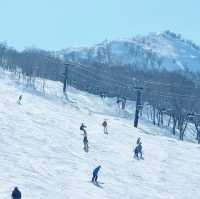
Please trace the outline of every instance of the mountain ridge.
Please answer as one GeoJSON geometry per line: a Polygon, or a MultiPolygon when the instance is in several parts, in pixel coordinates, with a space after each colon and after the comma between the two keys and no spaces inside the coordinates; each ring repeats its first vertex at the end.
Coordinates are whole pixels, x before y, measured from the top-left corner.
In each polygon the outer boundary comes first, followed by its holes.
{"type": "Polygon", "coordinates": [[[106,40],[90,47],[85,47],[67,48],[56,52],[56,54],[65,60],[77,62],[97,63],[106,64],[111,66],[122,65],[130,65],[145,68],[164,68],[168,70],[189,70],[195,72],[200,70],[200,47],[193,42],[185,39],[179,34],[174,33],[170,31],[162,31],[164,32],[150,33],[146,36],[138,36],[131,38],[125,38],[114,40],[106,40]]]}

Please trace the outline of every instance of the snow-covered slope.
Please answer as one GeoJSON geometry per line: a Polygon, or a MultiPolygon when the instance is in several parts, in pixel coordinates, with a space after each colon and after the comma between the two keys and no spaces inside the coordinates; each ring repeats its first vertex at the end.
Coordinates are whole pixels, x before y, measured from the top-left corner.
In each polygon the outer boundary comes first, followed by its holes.
{"type": "Polygon", "coordinates": [[[77,62],[87,61],[88,62],[94,62],[106,63],[110,65],[125,65],[129,64],[140,67],[147,68],[165,68],[169,70],[176,70],[178,69],[183,70],[188,69],[191,71],[200,71],[200,47],[196,45],[192,42],[184,39],[179,35],[166,30],[165,32],[156,33],[152,33],[147,36],[140,36],[129,39],[124,39],[108,41],[106,40],[99,44],[92,47],[84,48],[69,48],[56,53],[60,56],[65,58],[65,59],[77,62]]]}
{"type": "Polygon", "coordinates": [[[5,76],[0,78],[0,170],[0,198],[5,199],[10,198],[10,193],[16,184],[22,192],[23,198],[30,199],[42,199],[46,198],[51,199],[88,199],[92,198],[99,199],[133,199],[142,199],[146,198],[151,199],[195,199],[200,197],[199,188],[200,168],[199,170],[200,160],[199,146],[195,144],[184,142],[180,142],[174,139],[161,136],[155,136],[155,132],[160,130],[143,122],[139,129],[133,128],[132,121],[127,113],[119,113],[112,99],[107,99],[103,101],[99,97],[82,92],[69,87],[69,97],[70,101],[66,102],[62,100],[62,93],[61,84],[54,82],[48,82],[48,87],[45,95],[17,84],[5,76]],[[136,140],[141,135],[143,143],[145,160],[137,161],[132,158],[132,150],[136,140]],[[104,183],[103,188],[99,188],[90,183],[92,169],[99,164],[103,165],[99,175],[99,180],[104,183]],[[88,154],[83,151],[82,137],[79,127],[83,121],[87,126],[88,136],[90,149],[88,154]],[[104,136],[101,124],[103,119],[107,119],[109,124],[109,134],[104,136]],[[18,96],[23,93],[23,106],[16,103],[18,96]],[[144,133],[144,129],[148,129],[148,132],[144,133]]]}

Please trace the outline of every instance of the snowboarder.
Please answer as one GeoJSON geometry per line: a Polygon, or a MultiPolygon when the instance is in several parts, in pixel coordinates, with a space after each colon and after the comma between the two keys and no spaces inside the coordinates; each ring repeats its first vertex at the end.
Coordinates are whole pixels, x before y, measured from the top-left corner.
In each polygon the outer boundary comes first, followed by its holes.
{"type": "Polygon", "coordinates": [[[83,141],[84,145],[84,148],[85,152],[88,152],[88,148],[89,149],[87,136],[84,135],[83,141]]]}
{"type": "Polygon", "coordinates": [[[98,175],[98,173],[101,167],[101,165],[100,165],[94,169],[93,172],[92,182],[97,183],[98,175]]]}
{"type": "Polygon", "coordinates": [[[86,128],[88,127],[86,126],[82,123],[80,127],[80,130],[84,132],[84,136],[86,136],[87,138],[87,133],[85,129],[86,128]]]}
{"type": "Polygon", "coordinates": [[[23,96],[24,95],[20,95],[18,99],[17,103],[21,105],[23,103],[21,103],[23,96]]]}
{"type": "Polygon", "coordinates": [[[15,187],[12,193],[12,199],[21,199],[21,193],[18,189],[18,187],[15,187]]]}
{"type": "Polygon", "coordinates": [[[107,128],[107,124],[108,125],[106,120],[105,119],[103,123],[102,124],[102,125],[104,128],[104,134],[108,134],[107,128]]]}

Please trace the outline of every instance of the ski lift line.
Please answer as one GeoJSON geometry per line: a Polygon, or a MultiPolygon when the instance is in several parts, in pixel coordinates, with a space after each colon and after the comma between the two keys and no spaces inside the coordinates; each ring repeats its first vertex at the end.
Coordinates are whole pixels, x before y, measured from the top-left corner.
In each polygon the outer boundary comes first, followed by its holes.
{"type": "Polygon", "coordinates": [[[94,77],[90,75],[78,72],[78,71],[71,69],[71,71],[81,76],[83,76],[87,78],[88,79],[92,79],[93,77],[94,81],[96,81],[107,84],[107,85],[111,85],[107,82],[111,81],[115,81],[116,85],[118,85],[118,86],[126,89],[130,89],[132,88],[126,85],[122,84],[121,84],[117,81],[116,80],[108,79],[108,81],[105,81],[108,83],[104,83],[106,82],[102,79],[103,80],[98,79],[94,79],[94,77]]]}
{"type": "MultiPolygon", "coordinates": [[[[138,80],[140,81],[147,84],[153,84],[163,86],[165,86],[177,88],[179,85],[176,86],[176,85],[169,84],[165,83],[157,82],[142,80],[138,80]]],[[[195,89],[195,87],[187,86],[185,86],[183,87],[181,84],[182,88],[189,88],[195,89]]],[[[113,81],[118,83],[118,82],[110,77],[106,77],[110,80],[113,81]]],[[[84,66],[84,69],[88,70],[87,69],[87,67],[82,64],[77,64],[80,66],[84,66]]],[[[126,80],[131,82],[132,80],[130,78],[126,79],[126,80]]],[[[101,72],[107,75],[109,75],[109,73],[101,72]]],[[[91,71],[87,71],[88,72],[92,73],[91,72],[91,71]]]]}
{"type": "MultiPolygon", "coordinates": [[[[107,77],[105,78],[109,81],[113,81],[115,83],[119,84],[119,81],[116,80],[109,76],[103,76],[105,77],[103,78],[107,77]]],[[[90,71],[92,70],[88,70],[85,68],[80,68],[91,74],[96,76],[98,74],[96,74],[92,72],[90,71]]],[[[125,85],[124,85],[125,87],[127,86],[125,85]]],[[[106,74],[108,75],[108,73],[106,74]]]]}
{"type": "MultiPolygon", "coordinates": [[[[116,81],[110,78],[106,80],[107,82],[111,81],[114,82],[114,83],[119,85],[119,83],[121,87],[125,88],[129,87],[127,85],[123,84],[123,85],[116,81]]],[[[92,75],[83,74],[88,78],[88,76],[91,80],[91,77],[95,78],[93,77],[97,75],[95,74],[94,76],[94,73],[92,77],[92,75]]],[[[97,81],[103,82],[104,81],[105,83],[105,79],[100,80],[96,79],[96,81],[99,80],[97,81]]],[[[81,75],[81,73],[78,73],[78,72],[74,70],[73,72],[77,73],[81,75]]]]}
{"type": "MultiPolygon", "coordinates": [[[[140,83],[140,81],[148,84],[149,84],[165,86],[177,88],[179,85],[176,85],[178,86],[168,83],[164,83],[151,81],[145,80],[139,80],[140,83]]],[[[77,67],[77,65],[83,68],[89,72],[90,72],[92,71],[88,71],[87,68],[89,68],[85,65],[80,63],[71,63],[73,62],[69,63],[71,62],[67,63],[68,65],[72,65],[77,67]]],[[[184,87],[181,85],[182,88],[191,88],[195,89],[195,87],[189,86],[184,86],[184,87]]],[[[111,75],[107,72],[103,71],[100,72],[106,75],[111,75]]],[[[126,78],[128,77],[124,78],[128,81],[132,82],[132,79],[130,78],[126,78]]],[[[110,80],[113,81],[117,83],[118,83],[117,81],[109,77],[106,77],[110,79],[108,80],[112,79],[110,80]]]]}
{"type": "Polygon", "coordinates": [[[152,84],[161,85],[168,86],[172,86],[172,84],[162,83],[158,82],[148,81],[144,80],[143,82],[145,83],[152,84]]]}
{"type": "Polygon", "coordinates": [[[190,88],[195,89],[199,88],[200,90],[200,87],[185,86],[180,85],[176,85],[164,83],[158,82],[148,81],[144,80],[146,81],[141,81],[145,83],[144,84],[146,83],[147,84],[157,85],[169,87],[176,88],[180,86],[183,88],[190,88]]]}
{"type": "Polygon", "coordinates": [[[200,97],[198,96],[184,95],[171,93],[165,93],[153,91],[149,94],[151,95],[151,93],[157,93],[162,95],[166,95],[167,94],[167,96],[179,97],[188,98],[195,98],[200,99],[200,97]]]}
{"type": "MultiPolygon", "coordinates": [[[[180,95],[171,93],[167,93],[167,95],[159,92],[158,94],[154,94],[154,96],[158,96],[162,97],[173,98],[175,99],[175,97],[189,98],[198,99],[200,98],[196,96],[180,95]]],[[[113,89],[113,87],[110,87],[110,84],[104,82],[104,81],[96,79],[92,79],[94,81],[99,82],[103,84],[108,86],[109,88],[113,89]]],[[[81,76],[81,75],[87,78],[90,78],[91,79],[91,76],[81,73],[77,72],[79,71],[74,70],[73,72],[74,72],[81,76]]],[[[119,87],[118,85],[119,90],[120,88],[131,89],[130,87],[120,85],[119,87]]],[[[154,93],[156,92],[155,90],[154,93]]],[[[118,83],[119,85],[119,82],[118,83]]]]}
{"type": "MultiPolygon", "coordinates": [[[[79,63],[75,63],[71,64],[72,65],[76,67],[79,66],[84,68],[81,68],[86,70],[89,72],[91,72],[91,70],[88,71],[88,70],[87,69],[89,68],[87,66],[79,63]]],[[[111,78],[110,77],[110,73],[103,71],[100,72],[106,75],[108,75],[108,78],[114,80],[112,81],[118,82],[118,81],[111,78]]],[[[132,82],[132,79],[130,78],[127,79],[127,76],[125,79],[131,82],[132,82]]],[[[67,63],[69,66],[70,64],[71,63],[67,63]]],[[[120,77],[122,77],[121,75],[120,77]]]]}
{"type": "MultiPolygon", "coordinates": [[[[113,87],[111,87],[109,83],[104,81],[105,80],[96,79],[95,80],[93,76],[92,78],[92,76],[81,73],[77,72],[79,71],[74,70],[74,72],[72,69],[72,72],[77,74],[78,75],[88,79],[90,79],[94,81],[99,82],[103,84],[108,86],[108,87],[113,89],[113,87]]],[[[118,84],[120,83],[118,82],[117,81],[118,85],[117,83],[118,86],[117,86],[120,90],[120,88],[131,89],[131,87],[118,84]]]]}
{"type": "MultiPolygon", "coordinates": [[[[117,80],[113,79],[110,77],[110,73],[103,71],[101,71],[102,74],[107,75],[108,75],[108,78],[114,80],[112,81],[119,82],[117,80]]],[[[77,67],[77,65],[81,67],[83,66],[83,68],[87,70],[88,72],[87,68],[88,70],[88,67],[87,66],[79,63],[76,65],[77,64],[72,64],[77,67]]],[[[129,81],[132,81],[131,77],[130,79],[129,77],[129,81]]],[[[92,71],[90,70],[89,70],[90,73],[92,71]]],[[[126,78],[125,78],[126,80],[128,79],[126,78]]],[[[120,77],[122,77],[121,75],[120,77]]],[[[91,67],[91,66],[90,65],[90,67],[91,67]]]]}
{"type": "MultiPolygon", "coordinates": [[[[79,71],[74,70],[73,73],[75,73],[80,76],[84,77],[88,79],[92,79],[94,81],[106,84],[109,86],[111,85],[107,83],[105,83],[105,81],[98,79],[96,79],[92,76],[85,74],[77,72],[79,71]]],[[[122,86],[120,85],[122,87],[126,88],[128,87],[122,86]]],[[[119,82],[117,83],[119,84],[119,82]]]]}
{"type": "MultiPolygon", "coordinates": [[[[119,86],[119,85],[114,88],[110,86],[111,85],[103,81],[95,79],[93,79],[89,78],[92,80],[96,82],[98,82],[102,84],[103,85],[104,85],[109,89],[110,89],[109,93],[111,93],[111,89],[112,91],[114,89],[115,91],[115,89],[118,90],[119,90],[119,93],[121,89],[124,88],[127,90],[130,90],[130,88],[126,87],[119,86]]],[[[77,75],[82,76],[81,75],[83,76],[82,77],[87,78],[89,77],[82,74],[80,75],[80,74],[77,75]]],[[[112,92],[113,94],[115,93],[113,92],[112,92]]]]}
{"type": "Polygon", "coordinates": [[[107,92],[112,95],[115,96],[116,96],[116,92],[113,92],[113,90],[118,90],[120,95],[120,93],[122,92],[120,92],[121,88],[125,88],[125,89],[130,91],[131,94],[133,90],[134,91],[131,87],[126,87],[128,86],[124,87],[120,86],[119,85],[114,87],[114,88],[110,86],[111,85],[106,82],[101,80],[90,78],[92,77],[82,73],[79,73],[79,72],[75,70],[74,73],[76,73],[78,75],[83,77],[84,78],[90,79],[89,78],[94,81],[99,82],[102,84],[107,86],[108,88],[109,90],[110,88],[109,92],[106,88],[105,92],[107,92]]]}
{"type": "MultiPolygon", "coordinates": [[[[158,96],[162,97],[175,99],[176,97],[177,96],[166,95],[158,94],[154,94],[150,96],[152,96],[158,97],[158,96]]],[[[189,102],[190,101],[192,100],[193,101],[198,101],[199,100],[200,102],[199,98],[195,97],[196,98],[185,97],[187,96],[181,98],[187,98],[189,102]]]]}
{"type": "MultiPolygon", "coordinates": [[[[69,62],[65,64],[70,65],[74,66],[77,67],[78,66],[83,67],[85,69],[89,68],[88,67],[92,68],[92,66],[88,65],[87,66],[83,64],[79,63],[75,63],[71,62],[72,63],[70,64],[70,62],[69,62]]],[[[105,75],[110,75],[110,73],[103,71],[100,72],[103,73],[105,75]]],[[[130,81],[133,81],[131,80],[133,79],[129,78],[130,81]]],[[[116,81],[116,80],[115,79],[115,81],[116,81]]]]}
{"type": "MultiPolygon", "coordinates": [[[[111,88],[110,85],[110,84],[104,82],[104,81],[92,78],[90,77],[92,76],[88,76],[84,74],[77,73],[77,71],[75,71],[73,72],[77,74],[77,75],[82,77],[85,78],[89,79],[95,82],[98,82],[105,85],[110,88],[111,88]]],[[[112,89],[113,89],[113,88],[112,87],[112,89]]]]}
{"type": "MultiPolygon", "coordinates": [[[[87,66],[79,63],[66,63],[67,65],[71,65],[77,67],[78,66],[83,68],[86,69],[89,67],[87,66]]],[[[106,73],[103,71],[100,72],[103,73],[107,75],[110,74],[106,72],[106,73]]],[[[88,66],[90,67],[92,68],[92,66],[88,66]]]]}
{"type": "MultiPolygon", "coordinates": [[[[181,95],[175,94],[175,95],[171,93],[167,93],[168,94],[170,95],[166,95],[166,93],[165,94],[159,92],[158,94],[153,94],[153,96],[158,96],[166,98],[170,98],[175,99],[175,97],[179,97],[188,98],[188,101],[199,101],[199,97],[195,96],[181,95]],[[192,98],[194,99],[191,99],[192,98]]],[[[91,76],[87,75],[88,74],[81,73],[75,70],[71,70],[75,73],[81,76],[83,76],[87,78],[90,78],[91,80],[91,76]]],[[[111,88],[109,83],[107,82],[105,82],[101,80],[95,79],[93,78],[94,81],[102,83],[106,85],[110,88],[111,88]]],[[[118,88],[122,88],[131,89],[130,87],[120,85],[119,87],[118,85],[118,88]]],[[[117,82],[118,84],[120,83],[118,82],[117,82]]],[[[150,95],[152,95],[151,92],[150,95]]]]}
{"type": "MultiPolygon", "coordinates": [[[[145,80],[138,80],[145,83],[152,84],[160,85],[172,87],[178,87],[169,83],[164,83],[151,81],[145,80]]],[[[77,66],[75,65],[83,66],[86,70],[87,66],[84,65],[79,63],[73,63],[72,65],[77,66]]],[[[108,72],[104,72],[104,70],[102,73],[109,75],[109,73],[108,72]]],[[[185,88],[195,88],[193,87],[186,86],[188,87],[186,87],[185,85],[185,88]]],[[[129,80],[130,81],[132,81],[130,77],[129,80]]],[[[69,62],[68,64],[70,64],[69,62]]]]}
{"type": "MultiPolygon", "coordinates": [[[[174,96],[169,95],[157,94],[151,94],[151,96],[159,97],[157,96],[167,98],[176,99],[176,97],[174,96]]],[[[183,98],[187,98],[187,101],[199,101],[200,103],[200,99],[196,97],[192,98],[190,98],[190,96],[185,97],[187,96],[183,97],[183,98]]]]}
{"type": "MultiPolygon", "coordinates": [[[[107,89],[103,91],[106,93],[108,92],[111,96],[112,95],[116,96],[116,94],[117,93],[113,92],[113,88],[109,87],[108,89],[111,89],[108,91],[107,89]]],[[[97,89],[100,89],[98,87],[97,85],[97,89]]],[[[93,86],[92,88],[94,88],[93,86]]],[[[109,85],[108,84],[108,86],[109,86],[109,85]]],[[[117,89],[117,88],[116,87],[116,89],[117,89]]],[[[100,90],[101,92],[101,89],[100,90]]]]}
{"type": "MultiPolygon", "coordinates": [[[[163,94],[164,93],[159,93],[161,94],[156,96],[159,96],[171,98],[179,97],[188,98],[199,99],[199,97],[195,96],[180,95],[176,94],[174,95],[173,93],[169,93],[169,95],[163,94]]],[[[164,86],[173,87],[177,87],[177,86],[170,84],[157,82],[149,81],[142,81],[147,84],[152,84],[164,86]]],[[[72,64],[71,65],[78,66],[76,65],[81,66],[78,68],[82,67],[80,68],[84,70],[89,74],[89,73],[95,75],[97,75],[88,70],[86,66],[82,64],[78,63],[79,64],[75,63],[72,64]]],[[[110,81],[115,82],[118,86],[119,84],[119,82],[115,80],[110,77],[106,77],[108,79],[108,83],[110,81]]],[[[119,87],[127,89],[132,89],[126,85],[122,84],[124,85],[121,84],[119,87]]],[[[101,80],[94,79],[96,80],[93,80],[99,82],[104,83],[104,84],[109,86],[109,84],[104,82],[101,80]]],[[[185,86],[185,87],[182,88],[193,88],[194,90],[194,87],[185,86]]],[[[91,78],[91,76],[85,75],[84,73],[85,77],[89,78],[87,77],[91,78]]],[[[103,73],[108,75],[108,73],[103,72],[103,73]]],[[[78,73],[77,71],[74,70],[74,72],[78,73]]],[[[79,75],[83,75],[84,74],[80,74],[80,72],[79,75]]],[[[70,63],[68,64],[70,65],[70,63]]],[[[105,78],[105,76],[103,77],[105,78]]]]}

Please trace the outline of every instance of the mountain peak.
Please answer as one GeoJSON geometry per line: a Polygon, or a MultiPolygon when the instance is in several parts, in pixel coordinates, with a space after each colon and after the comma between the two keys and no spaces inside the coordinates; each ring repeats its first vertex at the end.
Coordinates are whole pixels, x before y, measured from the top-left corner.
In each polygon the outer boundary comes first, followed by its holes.
{"type": "Polygon", "coordinates": [[[91,47],[77,48],[73,48],[61,51],[60,52],[66,60],[70,60],[76,62],[85,62],[92,63],[97,62],[109,65],[109,66],[126,65],[130,65],[137,66],[143,68],[164,68],[168,70],[181,70],[200,71],[200,47],[193,42],[189,40],[184,39],[181,35],[168,30],[163,31],[151,33],[146,36],[138,36],[131,38],[124,38],[113,40],[108,40],[106,39],[102,42],[98,44],[91,47]]]}

